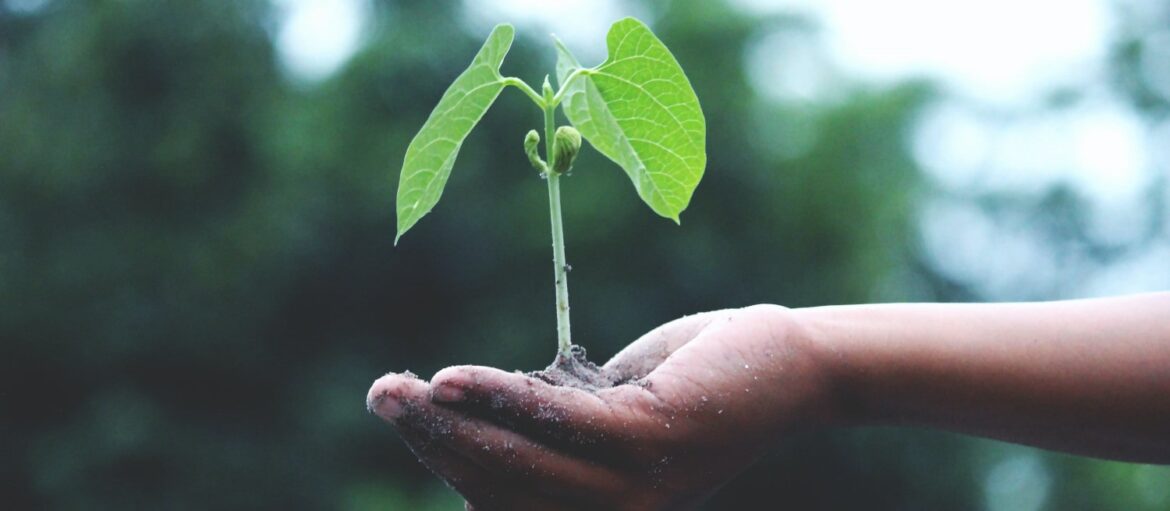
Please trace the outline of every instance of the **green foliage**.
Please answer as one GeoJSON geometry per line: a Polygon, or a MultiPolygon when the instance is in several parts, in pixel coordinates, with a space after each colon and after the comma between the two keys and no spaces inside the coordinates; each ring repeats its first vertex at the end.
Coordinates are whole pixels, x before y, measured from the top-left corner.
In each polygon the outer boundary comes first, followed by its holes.
{"type": "Polygon", "coordinates": [[[499,68],[512,43],[514,32],[512,25],[500,24],[495,27],[470,65],[450,86],[406,151],[396,200],[398,224],[396,241],[422,217],[430,212],[441,196],[460,148],[464,140],[494,102],[505,86],[504,78],[499,75],[499,68]]]}
{"type": "Polygon", "coordinates": [[[587,133],[596,148],[625,169],[642,199],[656,212],[678,223],[681,211],[686,208],[706,166],[705,122],[695,94],[674,57],[642,22],[627,17],[613,24],[607,38],[611,58],[597,68],[583,69],[558,40],[557,68],[561,90],[554,93],[546,74],[539,94],[520,79],[502,77],[498,70],[511,42],[513,31],[510,25],[497,25],[470,67],[451,85],[407,150],[397,197],[398,231],[395,242],[438,202],[461,145],[506,84],[521,88],[544,114],[547,164],[538,157],[539,134],[533,129],[524,138],[524,150],[531,165],[547,178],[554,259],[559,355],[570,358],[570,330],[567,275],[560,196],[560,175],[569,172],[580,150],[583,135],[574,127],[562,126],[554,131],[556,107],[564,100],[568,119],[587,133]]]}
{"type": "Polygon", "coordinates": [[[558,41],[557,75],[561,87],[567,87],[564,110],[569,119],[595,148],[624,169],[632,181],[640,197],[658,214],[678,222],[680,213],[687,207],[706,166],[706,123],[696,95],[677,61],[663,43],[641,22],[633,18],[625,18],[612,25],[607,37],[608,59],[596,68],[586,70],[575,82],[569,78],[582,67],[572,54],[558,41]]]}
{"type": "MultiPolygon", "coordinates": [[[[606,38],[610,57],[596,68],[583,68],[559,40],[555,42],[558,50],[557,73],[561,88],[553,99],[542,97],[518,79],[501,77],[498,70],[511,44],[514,30],[504,23],[495,27],[470,67],[453,82],[407,150],[397,195],[398,228],[395,242],[438,202],[462,143],[506,85],[521,87],[541,109],[563,102],[566,115],[579,131],[574,139],[557,140],[554,147],[565,150],[564,157],[549,155],[557,173],[565,173],[576,157],[582,133],[600,152],[625,169],[643,201],[660,215],[678,222],[703,174],[706,164],[706,124],[696,95],[676,59],[646,25],[631,17],[613,23],[606,38]]],[[[543,168],[535,149],[540,137],[532,132],[525,138],[525,151],[535,169],[543,168]]]]}

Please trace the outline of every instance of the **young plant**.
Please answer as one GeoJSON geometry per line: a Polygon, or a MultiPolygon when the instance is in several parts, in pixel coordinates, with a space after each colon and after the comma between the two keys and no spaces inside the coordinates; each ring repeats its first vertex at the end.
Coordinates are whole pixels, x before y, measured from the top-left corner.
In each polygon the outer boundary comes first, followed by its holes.
{"type": "Polygon", "coordinates": [[[558,342],[558,362],[571,359],[569,300],[560,195],[561,178],[568,173],[580,148],[582,137],[627,173],[640,197],[655,213],[678,222],[705,170],[705,121],[696,95],[674,56],[646,25],[630,17],[614,22],[607,35],[608,58],[597,67],[583,68],[564,45],[554,38],[557,51],[556,75],[559,88],[554,91],[546,74],[540,93],[518,78],[501,76],[499,68],[513,41],[514,29],[510,24],[496,25],[470,66],[450,86],[406,151],[397,194],[397,235],[394,243],[437,204],[462,143],[505,87],[514,86],[527,95],[544,114],[545,161],[539,154],[540,135],[535,129],[528,132],[523,143],[528,159],[548,185],[554,260],[558,342]],[[556,127],[555,114],[559,105],[572,126],[556,127]]]}

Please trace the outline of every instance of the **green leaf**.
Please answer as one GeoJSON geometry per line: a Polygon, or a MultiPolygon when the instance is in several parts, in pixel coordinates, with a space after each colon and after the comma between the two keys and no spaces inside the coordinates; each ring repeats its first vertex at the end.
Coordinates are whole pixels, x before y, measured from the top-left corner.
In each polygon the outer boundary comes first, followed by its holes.
{"type": "Polygon", "coordinates": [[[397,212],[397,234],[394,243],[437,204],[463,141],[493,103],[506,84],[498,69],[513,42],[514,28],[507,24],[500,24],[495,27],[469,67],[451,84],[421,129],[408,146],[400,176],[396,202],[397,212]]]}
{"type": "MultiPolygon", "coordinates": [[[[567,118],[596,149],[622,167],[630,177],[639,195],[650,208],[660,215],[678,222],[703,174],[706,163],[705,137],[706,123],[696,95],[676,59],[646,25],[633,18],[625,18],[613,24],[607,36],[608,59],[599,66],[586,70],[569,84],[562,101],[567,118]]],[[[582,66],[558,40],[557,76],[562,88],[571,73],[582,66]]]]}

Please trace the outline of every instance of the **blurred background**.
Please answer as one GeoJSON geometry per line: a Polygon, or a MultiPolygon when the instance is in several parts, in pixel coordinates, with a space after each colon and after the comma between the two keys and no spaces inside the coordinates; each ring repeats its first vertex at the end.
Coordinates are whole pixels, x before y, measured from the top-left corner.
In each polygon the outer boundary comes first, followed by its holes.
{"type": "MultiPolygon", "coordinates": [[[[576,339],[601,361],[644,332],[683,313],[768,302],[797,306],[884,301],[988,301],[1057,299],[1170,289],[1170,2],[1163,0],[988,0],[976,2],[802,0],[546,1],[299,0],[194,2],[174,0],[0,0],[0,501],[6,509],[462,509],[459,497],[436,481],[363,404],[368,384],[387,371],[411,370],[426,377],[445,365],[469,362],[530,371],[552,360],[555,333],[546,190],[524,159],[521,140],[542,117],[518,91],[508,89],[466,142],[440,206],[393,248],[395,189],[405,147],[451,80],[465,67],[494,23],[512,21],[519,36],[502,70],[536,85],[553,66],[549,31],[559,34],[588,66],[602,61],[607,25],[625,14],[646,20],[687,70],[707,116],[709,166],[680,228],[642,205],[619,168],[586,149],[563,191],[576,339]]],[[[745,509],[761,501],[795,509],[1162,510],[1170,508],[1170,469],[1085,459],[929,431],[866,429],[801,435],[717,495],[708,509],[745,509]]]]}

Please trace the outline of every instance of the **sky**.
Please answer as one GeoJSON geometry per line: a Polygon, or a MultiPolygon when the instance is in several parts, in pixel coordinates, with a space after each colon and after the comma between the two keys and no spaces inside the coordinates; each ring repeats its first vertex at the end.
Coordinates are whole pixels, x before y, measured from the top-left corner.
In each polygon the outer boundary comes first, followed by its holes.
{"type": "MultiPolygon", "coordinates": [[[[983,0],[979,2],[938,2],[934,0],[886,0],[878,3],[849,0],[730,0],[748,14],[799,13],[813,21],[810,32],[761,33],[743,58],[758,91],[779,102],[833,102],[845,88],[857,84],[880,86],[922,77],[942,85],[944,93],[923,111],[907,140],[913,155],[935,187],[950,194],[1042,191],[1054,184],[1065,184],[1087,198],[1098,232],[1108,242],[1123,243],[1138,235],[1138,206],[1156,171],[1170,166],[1170,120],[1150,127],[1106,86],[1108,48],[1120,23],[1118,6],[1132,10],[1148,9],[1151,3],[1134,0],[983,0]],[[1044,100],[1067,90],[1083,90],[1083,99],[1059,110],[1037,108],[1044,100]]],[[[368,0],[273,0],[283,15],[276,42],[284,67],[294,79],[310,83],[329,77],[362,45],[368,0]]],[[[630,3],[611,0],[479,0],[466,3],[468,29],[486,33],[495,22],[510,21],[521,30],[556,32],[587,66],[605,59],[604,34],[612,21],[627,15],[646,17],[630,3]]],[[[1043,247],[1029,247],[1027,239],[989,225],[966,205],[952,201],[924,205],[923,243],[942,263],[961,269],[977,263],[952,254],[956,245],[981,254],[985,248],[1014,260],[1043,255],[1043,247]],[[998,242],[1011,250],[994,250],[998,242]]],[[[1170,253],[1170,247],[1158,246],[1126,263],[1138,270],[1116,270],[1109,286],[1086,284],[1082,293],[1170,288],[1170,265],[1160,263],[1157,254],[1170,253]]],[[[1152,35],[1155,50],[1141,68],[1155,88],[1170,98],[1170,28],[1152,35]]],[[[1013,273],[988,263],[995,274],[969,276],[989,283],[993,296],[998,280],[1013,273]]],[[[1145,12],[1131,19],[1158,19],[1157,13],[1145,12]]]]}

